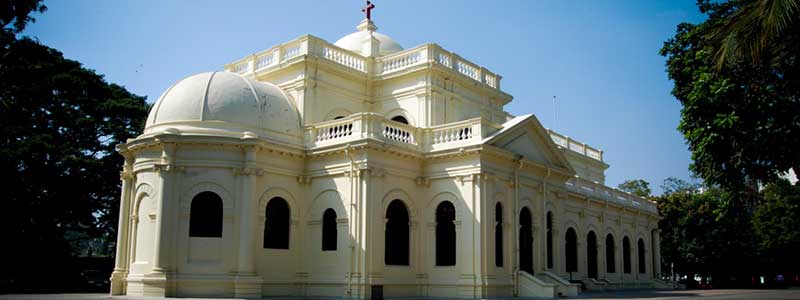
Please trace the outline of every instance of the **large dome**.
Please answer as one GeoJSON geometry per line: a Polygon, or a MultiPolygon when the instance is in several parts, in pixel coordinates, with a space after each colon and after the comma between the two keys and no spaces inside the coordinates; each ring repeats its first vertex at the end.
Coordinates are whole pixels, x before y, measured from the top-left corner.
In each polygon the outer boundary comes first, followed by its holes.
{"type": "Polygon", "coordinates": [[[248,79],[230,72],[208,72],[190,76],[177,82],[165,91],[150,111],[146,124],[144,134],[160,132],[169,128],[185,132],[239,136],[248,131],[260,136],[292,141],[300,134],[300,125],[299,116],[295,107],[286,94],[279,88],[272,84],[248,79]]]}

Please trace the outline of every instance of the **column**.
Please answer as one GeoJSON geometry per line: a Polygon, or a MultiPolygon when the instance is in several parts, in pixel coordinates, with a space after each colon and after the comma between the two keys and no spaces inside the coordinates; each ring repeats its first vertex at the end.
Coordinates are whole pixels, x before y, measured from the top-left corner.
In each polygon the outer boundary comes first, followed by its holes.
{"type": "Polygon", "coordinates": [[[255,246],[255,234],[253,230],[258,227],[256,223],[257,201],[255,191],[257,175],[261,175],[261,170],[256,167],[256,156],[257,148],[253,146],[244,147],[244,167],[236,172],[240,183],[240,197],[238,203],[239,239],[237,268],[237,272],[234,291],[237,298],[261,298],[261,278],[256,276],[254,252],[255,246]]]}
{"type": "Polygon", "coordinates": [[[661,279],[661,265],[660,242],[660,230],[655,228],[652,232],[652,236],[653,242],[652,240],[653,265],[654,279],[661,279]]]}
{"type": "Polygon", "coordinates": [[[128,251],[129,247],[128,240],[128,235],[130,228],[130,214],[131,192],[133,184],[134,175],[132,171],[132,158],[127,154],[123,170],[120,174],[121,184],[122,184],[120,200],[120,207],[118,217],[117,237],[116,244],[115,267],[111,277],[111,295],[120,295],[124,294],[124,279],[128,269],[128,251]]]}
{"type": "Polygon", "coordinates": [[[167,243],[163,241],[169,238],[169,233],[165,213],[169,211],[168,207],[172,194],[172,182],[173,176],[172,172],[174,168],[171,164],[175,149],[175,145],[170,143],[162,144],[162,150],[161,163],[154,164],[154,169],[158,176],[157,190],[158,200],[158,205],[156,215],[156,228],[154,244],[154,252],[152,273],[162,274],[168,272],[167,250],[165,246],[167,243]]]}

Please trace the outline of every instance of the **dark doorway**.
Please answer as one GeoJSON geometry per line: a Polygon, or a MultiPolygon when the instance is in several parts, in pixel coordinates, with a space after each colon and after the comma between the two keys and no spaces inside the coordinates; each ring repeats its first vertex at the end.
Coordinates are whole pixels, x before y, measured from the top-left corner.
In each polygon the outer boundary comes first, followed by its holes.
{"type": "Polygon", "coordinates": [[[454,222],[455,220],[455,209],[453,204],[448,201],[443,201],[438,206],[436,210],[436,266],[454,266],[456,262],[456,231],[454,222]]]}
{"type": "Polygon", "coordinates": [[[290,225],[290,209],[287,202],[282,198],[277,197],[270,199],[266,207],[265,216],[264,237],[263,248],[276,249],[289,249],[290,225]]]}
{"type": "Polygon", "coordinates": [[[503,257],[504,253],[503,249],[503,209],[501,203],[497,202],[495,209],[496,220],[495,227],[495,263],[496,267],[503,267],[503,257]]]}
{"type": "Polygon", "coordinates": [[[519,234],[520,254],[520,270],[524,271],[530,274],[534,274],[533,267],[533,250],[532,221],[531,214],[528,208],[523,208],[520,214],[520,230],[519,234]]]}
{"type": "Polygon", "coordinates": [[[323,214],[322,229],[322,251],[337,251],[337,229],[336,212],[331,208],[327,208],[323,214]]]}
{"type": "Polygon", "coordinates": [[[577,250],[577,236],[576,232],[573,228],[569,228],[566,233],[565,238],[566,272],[577,272],[578,268],[577,261],[578,263],[577,250]]]}
{"type": "Polygon", "coordinates": [[[553,266],[553,232],[552,212],[547,212],[546,221],[546,243],[547,249],[546,247],[547,263],[547,268],[552,270],[553,266]]]}
{"type": "Polygon", "coordinates": [[[615,266],[616,268],[615,259],[615,248],[614,239],[612,235],[608,234],[606,238],[605,244],[606,266],[606,273],[615,273],[615,266]]]}
{"type": "Polygon", "coordinates": [[[631,250],[630,241],[629,239],[626,235],[623,239],[623,272],[626,273],[631,273],[631,250]]]}
{"type": "Polygon", "coordinates": [[[598,278],[597,257],[597,238],[594,232],[591,230],[587,236],[587,262],[588,266],[587,267],[588,277],[596,279],[598,278]]]}
{"type": "Polygon", "coordinates": [[[409,265],[409,216],[406,207],[401,200],[394,199],[389,205],[386,212],[385,247],[385,265],[409,265]]]}

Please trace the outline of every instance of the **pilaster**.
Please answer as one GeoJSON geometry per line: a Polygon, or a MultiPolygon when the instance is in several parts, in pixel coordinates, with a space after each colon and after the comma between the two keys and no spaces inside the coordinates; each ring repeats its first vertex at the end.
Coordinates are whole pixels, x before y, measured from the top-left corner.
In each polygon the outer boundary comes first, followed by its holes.
{"type": "Polygon", "coordinates": [[[256,167],[256,160],[257,148],[253,146],[248,146],[243,148],[244,161],[243,167],[235,172],[238,177],[241,189],[239,203],[239,238],[237,268],[237,273],[235,281],[234,290],[235,297],[240,298],[253,298],[257,299],[261,297],[261,288],[262,278],[255,273],[255,263],[254,250],[256,249],[255,234],[254,229],[258,227],[256,223],[257,215],[257,197],[255,193],[256,181],[256,177],[262,175],[264,172],[256,167]]]}
{"type": "Polygon", "coordinates": [[[125,293],[125,282],[124,280],[128,270],[129,242],[128,234],[130,231],[130,208],[132,188],[134,179],[134,175],[132,171],[132,157],[126,154],[123,170],[120,174],[121,186],[120,207],[118,217],[118,225],[116,245],[115,266],[110,278],[111,284],[111,295],[121,295],[125,293]]]}

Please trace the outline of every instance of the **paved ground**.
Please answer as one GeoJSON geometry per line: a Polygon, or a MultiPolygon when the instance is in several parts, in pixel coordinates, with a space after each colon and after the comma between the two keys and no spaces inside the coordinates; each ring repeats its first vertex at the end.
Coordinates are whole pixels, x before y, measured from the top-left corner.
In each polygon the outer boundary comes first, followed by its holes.
{"type": "MultiPolygon", "coordinates": [[[[593,299],[664,300],[700,299],[717,300],[800,300],[800,289],[789,289],[787,290],[701,290],[679,291],[661,291],[647,290],[635,291],[592,293],[585,293],[578,297],[571,297],[565,299],[593,299]]],[[[29,294],[27,295],[0,295],[0,299],[17,300],[88,300],[115,299],[134,300],[143,299],[153,299],[155,298],[133,297],[111,297],[105,294],[29,294]]],[[[182,298],[188,300],[190,298],[182,298]]]]}

